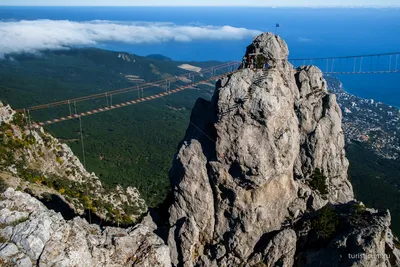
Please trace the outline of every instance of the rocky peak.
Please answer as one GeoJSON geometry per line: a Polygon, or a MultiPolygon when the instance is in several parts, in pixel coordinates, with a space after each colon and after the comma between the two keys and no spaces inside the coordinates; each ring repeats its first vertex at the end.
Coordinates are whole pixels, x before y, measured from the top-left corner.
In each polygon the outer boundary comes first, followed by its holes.
{"type": "Polygon", "coordinates": [[[296,69],[286,60],[289,53],[286,43],[280,38],[268,32],[256,37],[247,48],[245,56],[253,55],[268,62],[270,68],[266,70],[244,68],[218,81],[212,101],[198,100],[192,112],[191,123],[173,164],[170,175],[173,192],[173,200],[169,210],[169,223],[170,227],[168,239],[173,264],[177,266],[258,266],[257,264],[292,266],[296,257],[307,250],[297,252],[296,248],[301,231],[309,234],[312,228],[296,227],[304,217],[319,216],[316,212],[326,205],[343,205],[354,199],[353,190],[347,176],[348,161],[345,156],[343,131],[341,125],[341,112],[334,95],[328,93],[325,81],[320,70],[312,66],[304,66],[296,69]]]}
{"type": "Polygon", "coordinates": [[[256,37],[251,44],[247,47],[245,56],[253,55],[262,59],[266,59],[270,66],[279,67],[283,67],[283,65],[287,65],[287,61],[289,53],[288,47],[285,41],[278,36],[268,32],[266,32],[256,37]]]}

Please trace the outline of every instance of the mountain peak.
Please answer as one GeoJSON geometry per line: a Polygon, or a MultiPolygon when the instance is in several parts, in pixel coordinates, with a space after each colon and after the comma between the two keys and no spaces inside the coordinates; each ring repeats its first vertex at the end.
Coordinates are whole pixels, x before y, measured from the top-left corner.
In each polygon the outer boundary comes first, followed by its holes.
{"type": "Polygon", "coordinates": [[[276,60],[287,60],[289,53],[288,47],[285,41],[280,37],[270,32],[266,32],[261,34],[254,38],[252,43],[247,48],[247,53],[258,53],[269,59],[276,60]]]}
{"type": "MultiPolygon", "coordinates": [[[[218,81],[212,101],[199,100],[194,107],[189,128],[175,159],[170,175],[174,198],[170,208],[168,244],[170,248],[173,264],[187,266],[237,266],[245,262],[250,266],[258,264],[292,266],[298,255],[304,253],[305,262],[313,260],[312,247],[341,235],[334,219],[327,228],[331,229],[328,235],[317,239],[307,247],[296,250],[297,242],[328,229],[306,228],[299,224],[312,216],[314,221],[323,216],[338,218],[336,206],[346,205],[354,200],[352,187],[347,177],[348,161],[345,156],[343,131],[341,127],[342,115],[335,96],[328,93],[322,73],[317,67],[305,66],[295,69],[287,60],[289,52],[286,44],[281,38],[270,33],[265,33],[256,37],[247,48],[241,68],[236,72],[218,81]]],[[[320,262],[328,261],[320,255],[320,262]]],[[[359,248],[363,245],[353,244],[359,248]]]]}

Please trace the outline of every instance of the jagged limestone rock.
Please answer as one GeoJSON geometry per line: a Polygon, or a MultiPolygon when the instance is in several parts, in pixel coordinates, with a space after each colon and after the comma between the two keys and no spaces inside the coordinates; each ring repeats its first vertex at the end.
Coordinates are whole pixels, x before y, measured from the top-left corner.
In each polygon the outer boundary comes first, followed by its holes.
{"type": "MultiPolygon", "coordinates": [[[[310,179],[315,169],[318,168],[323,171],[324,176],[330,178],[327,180],[329,192],[328,199],[333,203],[337,202],[342,203],[349,201],[353,198],[352,186],[347,178],[348,161],[345,156],[344,145],[344,134],[341,125],[342,116],[340,108],[337,103],[335,95],[327,93],[326,83],[322,76],[322,72],[317,67],[311,66],[299,68],[295,76],[299,91],[299,96],[295,104],[296,113],[299,119],[300,131],[300,153],[295,166],[295,174],[297,178],[306,179],[310,179]]],[[[314,206],[319,208],[325,203],[321,202],[321,204],[314,206]]]]}
{"type": "Polygon", "coordinates": [[[96,225],[91,225],[83,219],[77,217],[70,221],[65,221],[60,214],[48,209],[41,203],[29,195],[9,188],[1,195],[0,206],[0,222],[2,226],[0,230],[1,241],[0,246],[0,257],[13,266],[80,266],[84,267],[101,266],[140,266],[144,267],[163,266],[167,267],[171,265],[169,249],[159,237],[154,234],[145,226],[140,224],[126,229],[107,227],[101,229],[96,225]]]}
{"type": "Polygon", "coordinates": [[[339,204],[354,200],[352,187],[347,178],[348,161],[345,156],[343,132],[341,126],[341,113],[334,95],[328,93],[321,71],[317,67],[305,66],[295,70],[287,60],[288,50],[283,40],[268,32],[255,38],[246,53],[260,53],[272,63],[267,71],[243,69],[219,80],[212,101],[198,100],[192,112],[190,125],[172,167],[170,174],[174,198],[170,208],[168,243],[170,247],[172,261],[175,266],[250,266],[262,263],[272,267],[277,263],[292,267],[295,261],[297,235],[306,229],[294,230],[294,225],[310,211],[319,209],[328,203],[339,204]],[[272,233],[277,233],[275,237],[264,238],[272,233]]]}
{"type": "Polygon", "coordinates": [[[173,171],[176,175],[181,177],[180,186],[185,190],[181,190],[179,194],[170,209],[170,215],[177,219],[176,224],[170,230],[170,236],[175,236],[181,244],[187,244],[186,249],[177,253],[178,248],[173,241],[168,245],[175,248],[171,256],[176,262],[181,255],[181,261],[191,261],[191,255],[195,254],[195,251],[202,250],[200,239],[210,240],[213,234],[211,231],[214,224],[214,211],[212,195],[212,190],[208,180],[206,164],[206,158],[197,152],[202,150],[200,143],[196,141],[190,144],[184,144],[185,149],[181,149],[178,157],[182,159],[182,163],[189,168],[184,169],[177,165],[173,171]],[[196,217],[189,217],[191,213],[196,217]],[[191,244],[197,244],[193,247],[191,244]]]}
{"type": "Polygon", "coordinates": [[[271,34],[262,34],[254,38],[252,44],[247,47],[246,55],[255,55],[256,57],[261,55],[271,67],[281,67],[285,65],[289,54],[289,50],[287,44],[278,36],[271,34]]]}
{"type": "Polygon", "coordinates": [[[272,237],[269,237],[266,246],[262,247],[263,244],[260,244],[259,252],[255,253],[250,259],[248,263],[251,266],[255,265],[262,262],[267,266],[275,266],[279,265],[286,266],[292,266],[294,263],[294,257],[296,250],[296,245],[297,239],[295,230],[290,229],[285,229],[280,232],[276,233],[274,232],[268,235],[276,234],[272,237]]]}

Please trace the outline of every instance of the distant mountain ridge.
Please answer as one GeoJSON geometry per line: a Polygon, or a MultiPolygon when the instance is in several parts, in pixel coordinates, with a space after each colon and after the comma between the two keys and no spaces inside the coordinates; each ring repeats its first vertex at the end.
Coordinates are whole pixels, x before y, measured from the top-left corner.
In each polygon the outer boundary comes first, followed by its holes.
{"type": "Polygon", "coordinates": [[[147,55],[146,58],[150,58],[164,61],[172,61],[172,59],[163,55],[159,54],[149,54],[151,55],[147,55]]]}

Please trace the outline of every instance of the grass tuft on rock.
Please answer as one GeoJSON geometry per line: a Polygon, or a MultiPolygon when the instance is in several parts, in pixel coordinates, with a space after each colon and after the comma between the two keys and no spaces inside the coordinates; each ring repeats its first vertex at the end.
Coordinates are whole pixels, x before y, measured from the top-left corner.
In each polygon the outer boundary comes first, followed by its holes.
{"type": "Polygon", "coordinates": [[[309,184],[310,186],[313,190],[317,190],[320,194],[324,196],[328,194],[328,189],[326,181],[327,179],[323,174],[323,172],[318,168],[316,168],[311,178],[311,180],[309,184]]]}

